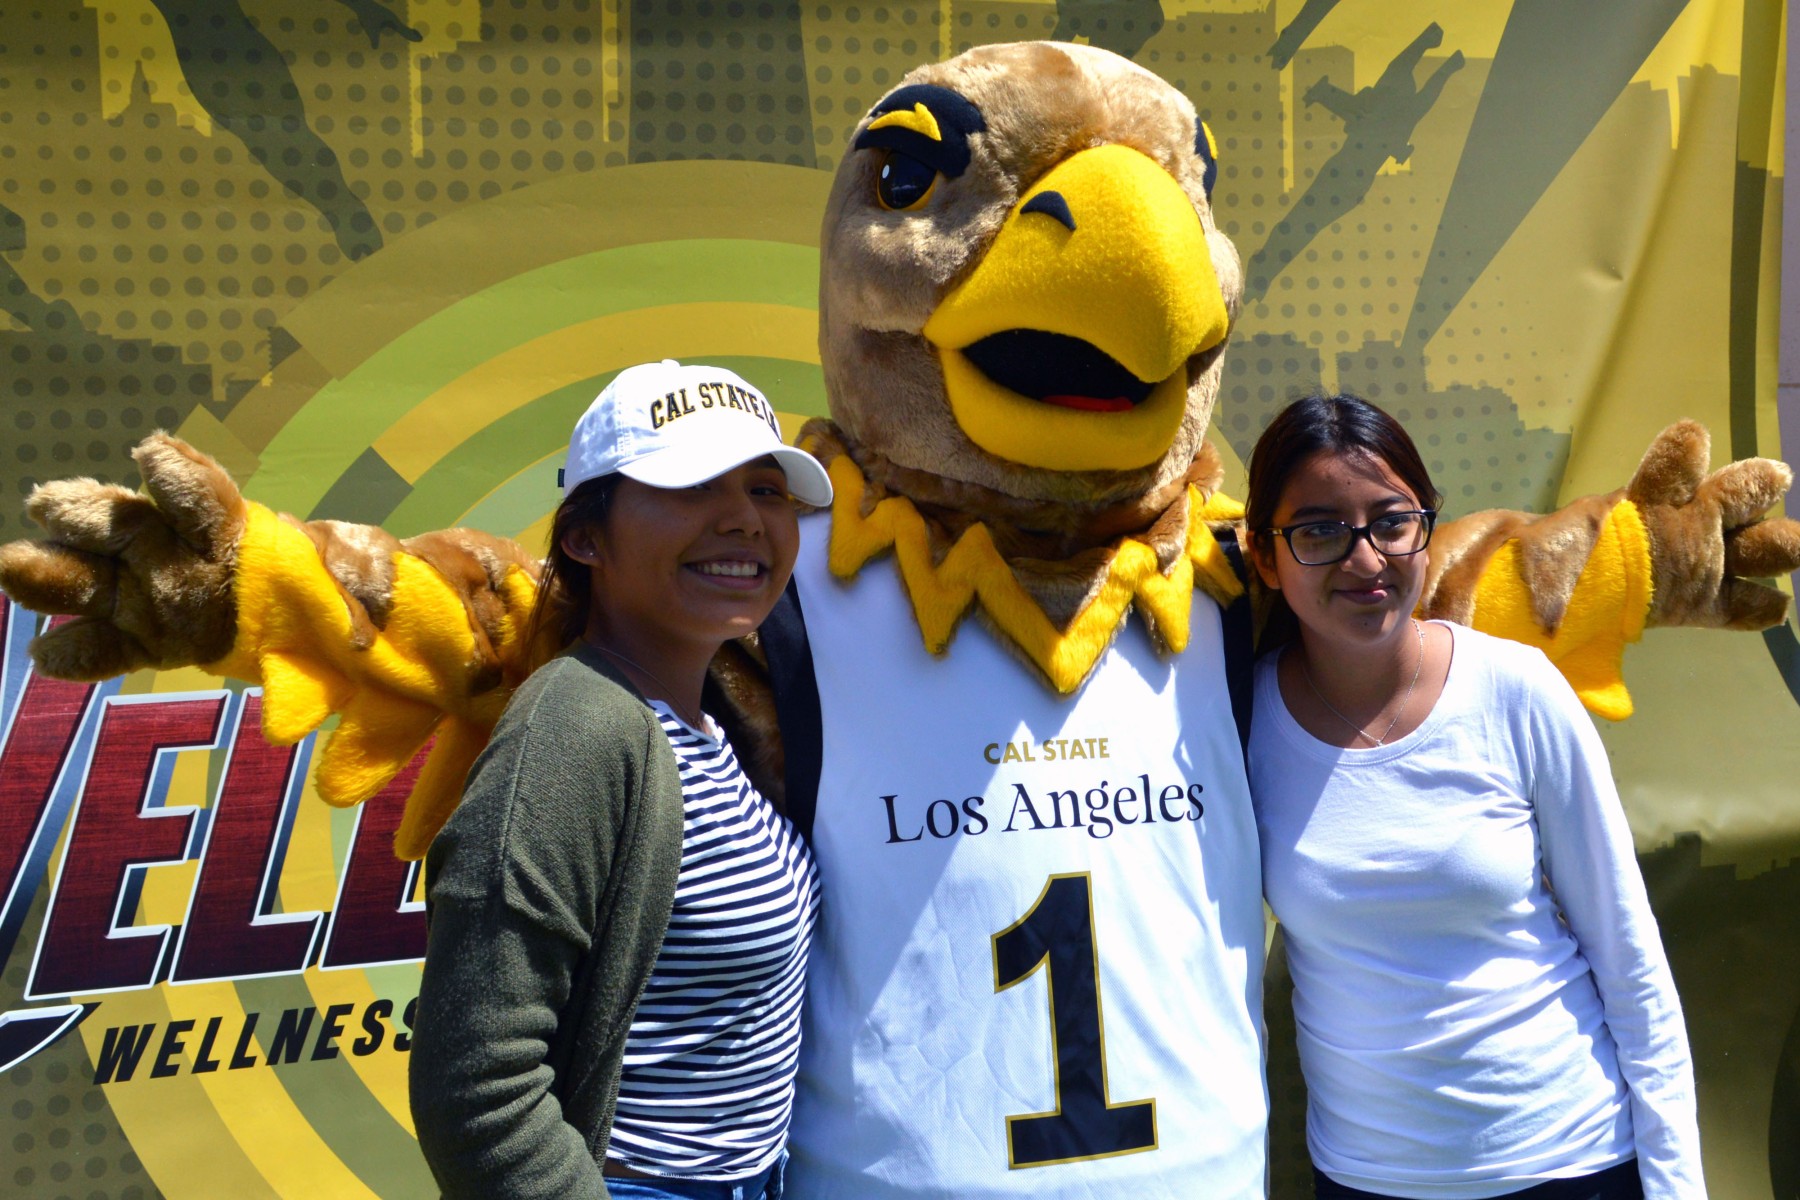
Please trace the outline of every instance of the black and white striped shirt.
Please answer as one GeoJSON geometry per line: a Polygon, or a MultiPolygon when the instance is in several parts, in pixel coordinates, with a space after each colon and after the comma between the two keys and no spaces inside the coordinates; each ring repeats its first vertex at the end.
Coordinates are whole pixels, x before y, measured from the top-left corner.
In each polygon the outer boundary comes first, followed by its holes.
{"type": "Polygon", "coordinates": [[[608,1157],[650,1173],[723,1181],[756,1174],[771,1165],[785,1144],[794,1093],[806,961],[819,902],[819,882],[810,851],[791,825],[748,783],[729,744],[709,719],[707,731],[696,731],[655,701],[651,702],[678,758],[684,802],[683,853],[669,928],[629,1032],[608,1157]]]}

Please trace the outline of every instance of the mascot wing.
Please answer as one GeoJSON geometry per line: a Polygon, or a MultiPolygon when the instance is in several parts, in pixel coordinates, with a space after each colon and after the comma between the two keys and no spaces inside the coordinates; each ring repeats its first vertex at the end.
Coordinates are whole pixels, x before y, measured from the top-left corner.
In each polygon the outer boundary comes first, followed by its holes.
{"type": "Polygon", "coordinates": [[[1800,521],[1763,518],[1793,482],[1787,465],[1767,459],[1745,459],[1708,474],[1710,438],[1700,425],[1684,421],[1668,428],[1653,442],[1628,486],[1608,495],[1585,497],[1544,516],[1499,510],[1478,513],[1445,526],[1431,544],[1432,563],[1423,604],[1426,613],[1539,647],[1558,665],[1591,711],[1614,721],[1631,715],[1632,703],[1619,671],[1623,648],[1651,625],[1760,630],[1782,621],[1787,601],[1782,592],[1754,580],[1788,574],[1800,566],[1800,521]]]}
{"type": "Polygon", "coordinates": [[[528,664],[524,632],[536,585],[537,563],[513,543],[464,530],[445,531],[402,542],[375,528],[326,521],[302,523],[248,501],[214,461],[173,437],[155,435],[133,453],[144,477],[143,494],[85,479],[48,483],[32,493],[26,508],[52,540],[0,545],[0,588],[28,609],[74,617],[36,639],[31,652],[40,671],[57,677],[92,681],[136,669],[192,665],[264,685],[263,734],[276,745],[298,741],[335,712],[342,718],[319,761],[314,784],[327,802],[348,806],[373,796],[434,737],[433,750],[410,799],[395,847],[403,857],[419,858],[459,797],[463,778],[528,664]]]}

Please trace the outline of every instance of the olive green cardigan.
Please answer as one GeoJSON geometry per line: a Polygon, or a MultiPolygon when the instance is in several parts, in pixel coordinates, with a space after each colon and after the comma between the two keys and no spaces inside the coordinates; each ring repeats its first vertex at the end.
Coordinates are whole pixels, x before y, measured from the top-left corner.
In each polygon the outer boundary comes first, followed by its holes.
{"type": "Polygon", "coordinates": [[[667,928],[682,853],[682,799],[676,761],[657,718],[631,686],[591,649],[583,645],[534,673],[514,696],[469,777],[462,802],[429,851],[427,861],[429,933],[410,1067],[411,1104],[420,1147],[446,1197],[606,1197],[601,1169],[616,1102],[625,1038],[667,928]]]}

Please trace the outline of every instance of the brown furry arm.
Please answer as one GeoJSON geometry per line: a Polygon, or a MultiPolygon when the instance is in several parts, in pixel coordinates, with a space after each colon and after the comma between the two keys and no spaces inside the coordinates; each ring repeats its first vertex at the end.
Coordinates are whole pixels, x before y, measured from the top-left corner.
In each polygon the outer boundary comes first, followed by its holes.
{"type": "Polygon", "coordinates": [[[1520,577],[1535,623],[1549,635],[1559,630],[1608,516],[1621,501],[1630,502],[1640,516],[1648,542],[1650,577],[1646,625],[1758,630],[1779,622],[1785,614],[1786,596],[1752,578],[1784,575],[1800,567],[1800,521],[1764,516],[1791,484],[1793,474],[1785,464],[1767,459],[1740,460],[1708,474],[1710,440],[1706,430],[1692,421],[1667,428],[1650,446],[1628,487],[1606,495],[1585,497],[1544,516],[1504,510],[1480,512],[1442,526],[1434,537],[1423,607],[1427,615],[1466,624],[1475,620],[1478,586],[1495,554],[1510,543],[1516,547],[1520,577]]]}
{"type": "Polygon", "coordinates": [[[19,541],[0,546],[0,588],[27,609],[77,618],[35,640],[31,652],[40,671],[64,679],[95,681],[144,667],[165,668],[214,661],[229,651],[237,632],[232,577],[248,509],[234,482],[213,460],[174,438],[157,433],[132,452],[145,478],[142,493],[88,479],[62,480],[38,486],[26,501],[26,513],[49,534],[48,542],[19,541]]]}
{"type": "Polygon", "coordinates": [[[785,757],[767,662],[755,635],[723,645],[711,664],[704,704],[725,729],[748,779],[776,808],[785,813],[785,757]]]}
{"type": "Polygon", "coordinates": [[[1445,525],[1432,540],[1423,614],[1463,623],[1544,649],[1595,712],[1614,719],[1630,714],[1631,704],[1619,673],[1622,649],[1648,626],[1673,625],[1756,630],[1781,621],[1787,604],[1782,592],[1746,577],[1785,574],[1800,564],[1800,521],[1763,517],[1792,481],[1784,464],[1761,459],[1739,461],[1709,474],[1707,431],[1693,422],[1681,422],[1657,436],[1627,488],[1602,496],[1585,497],[1545,516],[1505,511],[1482,512],[1445,525]]]}
{"type": "MultiPolygon", "coordinates": [[[[26,501],[27,512],[49,535],[46,541],[19,541],[0,546],[0,589],[32,611],[77,617],[32,645],[37,667],[47,675],[87,682],[139,669],[211,664],[226,658],[238,636],[237,597],[233,579],[249,506],[231,478],[214,460],[174,436],[158,433],[146,439],[132,452],[144,479],[142,493],[88,479],[61,480],[39,486],[26,501]]],[[[471,666],[473,692],[498,685],[502,671],[520,657],[520,635],[500,594],[504,580],[516,568],[535,580],[539,563],[513,542],[468,530],[439,531],[401,542],[379,528],[328,520],[303,523],[283,518],[309,538],[320,561],[342,592],[351,645],[365,650],[387,625],[392,610],[396,555],[407,554],[427,563],[453,587],[468,610],[481,658],[471,666]]]]}
{"type": "Polygon", "coordinates": [[[1758,630],[1778,624],[1786,615],[1786,595],[1753,579],[1783,576],[1800,568],[1800,521],[1764,516],[1790,488],[1794,474],[1785,463],[1761,458],[1738,460],[1708,474],[1710,439],[1706,430],[1694,422],[1682,422],[1665,431],[1650,448],[1625,494],[1643,511],[1655,572],[1655,593],[1647,624],[1758,630]]]}
{"type": "Polygon", "coordinates": [[[1519,553],[1523,590],[1536,623],[1547,632],[1554,632],[1561,624],[1576,583],[1586,565],[1604,519],[1624,493],[1582,497],[1564,508],[1543,515],[1509,510],[1487,510],[1441,525],[1434,535],[1428,552],[1430,561],[1421,607],[1425,616],[1467,625],[1475,622],[1478,586],[1500,548],[1512,543],[1519,553]]]}
{"type": "Polygon", "coordinates": [[[328,802],[353,804],[377,792],[434,736],[436,745],[416,786],[398,842],[407,856],[418,856],[455,803],[465,771],[533,656],[525,643],[539,563],[512,542],[465,530],[448,530],[401,542],[378,528],[330,521],[303,523],[248,502],[217,463],[174,437],[157,433],[134,452],[145,479],[142,493],[83,479],[45,484],[32,494],[27,509],[51,536],[47,542],[16,542],[0,548],[0,587],[28,609],[77,617],[33,643],[34,659],[45,674],[90,681],[136,669],[195,665],[264,685],[264,735],[277,744],[299,740],[335,711],[343,718],[320,760],[314,781],[328,802]]]}

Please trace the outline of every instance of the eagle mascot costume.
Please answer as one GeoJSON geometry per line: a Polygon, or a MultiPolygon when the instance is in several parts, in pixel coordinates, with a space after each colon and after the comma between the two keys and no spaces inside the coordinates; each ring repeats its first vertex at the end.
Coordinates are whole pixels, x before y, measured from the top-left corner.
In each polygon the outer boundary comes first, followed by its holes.
{"type": "MultiPolygon", "coordinates": [[[[1085,45],[1034,43],[983,47],[913,72],[865,115],[837,172],[821,232],[820,347],[831,415],[801,431],[837,489],[831,511],[806,517],[793,599],[758,641],[727,647],[708,686],[752,773],[813,841],[826,899],[814,953],[794,1142],[793,1194],[806,1197],[1262,1197],[1267,1109],[1259,1022],[1265,920],[1243,749],[1244,687],[1257,611],[1235,556],[1242,509],[1217,491],[1222,469],[1206,439],[1244,274],[1210,207],[1215,143],[1185,96],[1130,61],[1085,45]]],[[[262,685],[266,736],[290,743],[340,714],[314,782],[333,804],[366,800],[429,746],[397,840],[400,855],[418,858],[454,809],[463,777],[514,686],[555,646],[526,644],[539,563],[516,544],[461,529],[400,541],[373,527],[296,520],[247,501],[209,458],[160,434],[139,446],[142,493],[81,479],[44,485],[27,502],[50,540],[0,548],[0,585],[26,608],[75,616],[33,644],[41,671],[77,680],[190,663],[262,685]]],[[[1423,612],[1541,646],[1598,714],[1626,715],[1619,655],[1649,625],[1762,628],[1782,619],[1783,596],[1747,578],[1785,573],[1800,562],[1800,525],[1761,518],[1791,481],[1782,464],[1754,459],[1708,474],[1705,431],[1684,423],[1661,434],[1626,487],[1543,516],[1489,511],[1445,525],[1433,542],[1423,612]]]]}

